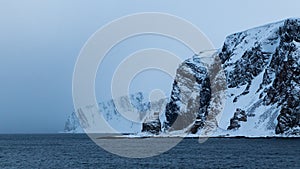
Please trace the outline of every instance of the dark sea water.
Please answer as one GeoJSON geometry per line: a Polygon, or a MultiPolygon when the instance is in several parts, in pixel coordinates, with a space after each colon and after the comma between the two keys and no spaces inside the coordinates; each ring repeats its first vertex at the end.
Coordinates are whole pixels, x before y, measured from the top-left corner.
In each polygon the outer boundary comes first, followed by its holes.
{"type": "Polygon", "coordinates": [[[283,168],[300,168],[300,139],[281,139],[277,138],[263,139],[229,138],[211,138],[203,144],[198,144],[198,139],[194,138],[185,139],[174,148],[158,156],[141,159],[135,159],[120,157],[105,151],[94,143],[86,135],[58,134],[56,135],[0,135],[0,168],[283,168]]]}

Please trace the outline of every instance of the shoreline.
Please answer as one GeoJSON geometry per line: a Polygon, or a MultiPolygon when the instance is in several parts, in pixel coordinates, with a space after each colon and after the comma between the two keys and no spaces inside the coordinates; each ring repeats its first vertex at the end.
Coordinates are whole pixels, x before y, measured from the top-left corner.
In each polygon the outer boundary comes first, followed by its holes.
{"type": "Polygon", "coordinates": [[[0,136],[14,136],[12,135],[20,136],[24,135],[39,136],[62,135],[70,135],[68,136],[76,135],[80,135],[93,136],[94,134],[95,139],[137,139],[158,138],[172,138],[193,139],[204,139],[209,138],[207,139],[214,138],[224,138],[228,139],[232,138],[239,139],[286,139],[300,139],[300,136],[243,136],[239,135],[233,136],[202,136],[188,135],[184,136],[174,135],[136,135],[128,133],[120,134],[100,133],[65,133],[59,132],[61,133],[0,133],[0,136]]]}

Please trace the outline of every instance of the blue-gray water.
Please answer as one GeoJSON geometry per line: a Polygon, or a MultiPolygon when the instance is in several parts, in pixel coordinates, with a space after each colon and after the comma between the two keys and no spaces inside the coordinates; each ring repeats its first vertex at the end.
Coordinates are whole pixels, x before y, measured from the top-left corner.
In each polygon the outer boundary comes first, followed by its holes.
{"type": "Polygon", "coordinates": [[[0,135],[0,168],[300,168],[300,139],[280,139],[276,138],[266,139],[225,138],[211,138],[203,144],[199,144],[197,139],[185,139],[174,148],[158,156],[142,159],[137,159],[123,158],[109,153],[103,150],[95,144],[85,135],[74,135],[59,134],[55,135],[0,135]]]}

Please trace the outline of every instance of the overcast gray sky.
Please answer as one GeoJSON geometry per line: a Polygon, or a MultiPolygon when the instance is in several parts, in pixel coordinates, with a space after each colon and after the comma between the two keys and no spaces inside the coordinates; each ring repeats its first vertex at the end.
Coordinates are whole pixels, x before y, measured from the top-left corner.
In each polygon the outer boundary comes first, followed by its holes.
{"type": "MultiPolygon", "coordinates": [[[[294,0],[277,1],[273,0],[253,0],[249,1],[233,0],[220,1],[214,0],[203,1],[195,0],[185,1],[163,0],[109,0],[105,1],[63,0],[28,0],[24,1],[10,0],[0,0],[0,7],[0,115],[0,133],[42,133],[57,132],[62,130],[67,116],[73,111],[72,94],[72,75],[75,62],[80,50],[89,37],[99,28],[110,21],[129,14],[140,12],[165,12],[181,17],[191,22],[204,32],[217,48],[221,47],[226,36],[232,33],[290,17],[300,17],[300,1],[294,0]]],[[[153,47],[165,48],[187,59],[188,51],[177,44],[168,40],[162,40],[158,44],[155,37],[147,38],[142,39],[137,38],[118,46],[118,50],[112,51],[109,55],[120,55],[132,52],[138,49],[153,47]],[[136,46],[132,45],[138,43],[136,46]]],[[[101,97],[108,91],[109,81],[102,83],[106,76],[110,76],[111,70],[105,72],[106,68],[116,64],[119,60],[108,57],[103,68],[99,73],[96,84],[103,84],[103,88],[97,88],[97,96],[101,97]]],[[[170,86],[170,82],[157,87],[167,88],[170,86]]],[[[167,78],[167,76],[158,73],[156,77],[167,78]]]]}

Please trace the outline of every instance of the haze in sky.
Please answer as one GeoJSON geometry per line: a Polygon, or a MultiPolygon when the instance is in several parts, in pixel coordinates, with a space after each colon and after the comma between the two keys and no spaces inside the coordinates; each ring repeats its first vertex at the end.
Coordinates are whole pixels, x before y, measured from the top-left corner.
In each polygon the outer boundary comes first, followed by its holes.
{"type": "MultiPolygon", "coordinates": [[[[143,12],[163,12],[178,16],[189,21],[198,27],[212,42],[216,48],[220,48],[226,36],[230,34],[257,26],[291,17],[300,17],[300,0],[288,0],[284,1],[268,0],[263,1],[257,0],[247,1],[229,0],[225,1],[211,0],[205,2],[194,0],[187,1],[159,0],[146,1],[142,0],[109,0],[103,1],[63,0],[46,0],[42,1],[34,0],[20,1],[12,0],[8,1],[2,0],[0,4],[0,59],[0,133],[55,133],[63,130],[64,124],[67,117],[73,110],[72,95],[72,76],[76,60],[80,50],[91,35],[102,26],[117,18],[134,13],[143,12]]],[[[190,57],[193,53],[177,42],[161,37],[137,37],[120,44],[107,55],[106,59],[100,67],[96,82],[97,99],[108,99],[110,90],[110,79],[115,66],[125,57],[136,50],[147,48],[160,48],[172,51],[184,59],[190,57]]],[[[167,92],[173,80],[165,74],[156,71],[138,75],[132,85],[132,92],[145,89],[160,88],[167,92]],[[151,86],[151,78],[144,78],[153,75],[157,78],[168,79],[157,86],[151,86]]]]}

